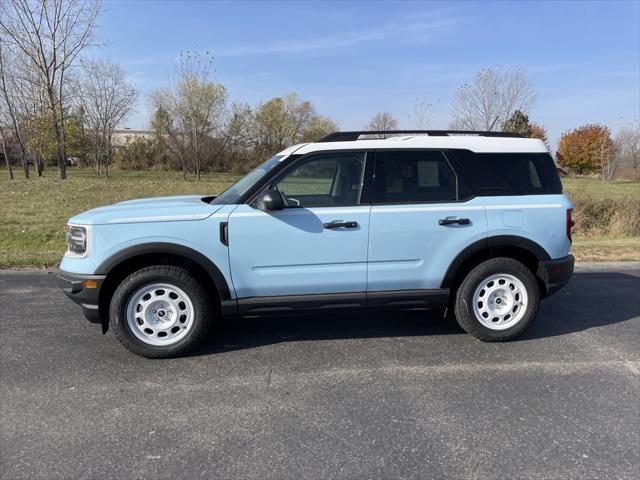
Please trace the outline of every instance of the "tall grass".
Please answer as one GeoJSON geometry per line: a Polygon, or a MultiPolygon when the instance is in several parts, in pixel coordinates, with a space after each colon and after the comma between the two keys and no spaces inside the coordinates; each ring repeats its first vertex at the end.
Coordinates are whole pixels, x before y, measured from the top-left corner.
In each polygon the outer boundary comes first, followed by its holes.
{"type": "Polygon", "coordinates": [[[614,198],[608,198],[582,192],[569,192],[569,196],[574,204],[573,218],[575,222],[574,232],[576,236],[592,237],[599,236],[621,237],[640,236],[640,195],[627,195],[614,198]]]}

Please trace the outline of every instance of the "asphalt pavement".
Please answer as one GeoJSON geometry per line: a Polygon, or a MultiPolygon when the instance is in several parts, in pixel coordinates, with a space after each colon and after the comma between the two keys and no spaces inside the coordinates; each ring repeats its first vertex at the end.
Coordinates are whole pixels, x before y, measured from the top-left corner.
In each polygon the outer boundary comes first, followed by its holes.
{"type": "Polygon", "coordinates": [[[411,312],[248,319],[229,321],[203,349],[187,359],[149,360],[135,356],[120,346],[111,332],[103,337],[99,327],[85,322],[79,309],[57,289],[54,272],[30,270],[0,272],[0,477],[4,479],[73,478],[237,478],[241,479],[390,478],[637,478],[640,474],[640,264],[579,265],[570,285],[543,303],[537,320],[527,334],[514,342],[494,344],[479,342],[435,313],[411,312]]]}

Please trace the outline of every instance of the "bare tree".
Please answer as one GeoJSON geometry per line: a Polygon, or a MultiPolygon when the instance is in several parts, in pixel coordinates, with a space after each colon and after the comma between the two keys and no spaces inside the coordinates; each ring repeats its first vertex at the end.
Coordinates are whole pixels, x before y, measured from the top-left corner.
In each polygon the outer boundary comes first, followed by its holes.
{"type": "Polygon", "coordinates": [[[227,92],[223,85],[211,81],[213,59],[207,52],[203,55],[192,52],[182,53],[175,72],[175,87],[171,89],[163,89],[152,93],[152,99],[156,112],[155,123],[170,140],[168,144],[173,152],[180,155],[183,168],[183,175],[186,179],[187,160],[188,158],[199,180],[202,169],[201,147],[206,136],[222,128],[226,112],[227,92]]]}
{"type": "Polygon", "coordinates": [[[79,54],[91,42],[96,20],[101,4],[100,0],[3,0],[8,6],[0,17],[0,32],[17,55],[14,57],[26,67],[36,72],[37,87],[44,92],[51,117],[57,146],[58,175],[60,179],[66,178],[66,163],[64,129],[66,110],[65,90],[68,74],[79,54]]]}
{"type": "Polygon", "coordinates": [[[434,105],[425,97],[420,98],[416,98],[411,114],[409,116],[409,122],[412,128],[420,130],[427,129],[433,120],[434,112],[434,105]]]}
{"type": "Polygon", "coordinates": [[[255,124],[254,110],[250,105],[242,103],[234,102],[231,106],[226,123],[223,129],[223,142],[221,146],[219,154],[223,154],[224,162],[223,168],[228,171],[240,171],[252,165],[254,161],[252,152],[256,145],[252,134],[255,124]]]}
{"type": "Polygon", "coordinates": [[[151,102],[155,110],[153,118],[151,122],[151,127],[156,133],[157,140],[162,143],[173,158],[178,160],[183,174],[183,178],[186,182],[186,174],[189,170],[188,159],[188,150],[187,139],[184,133],[183,127],[175,111],[175,100],[170,90],[166,89],[157,90],[151,94],[151,102]]]}
{"type": "MultiPolygon", "coordinates": [[[[398,122],[391,114],[387,112],[377,113],[370,121],[365,128],[372,131],[387,131],[396,130],[398,127],[398,122]]],[[[376,135],[373,137],[380,138],[384,138],[384,135],[376,135]]]]}
{"type": "MultiPolygon", "coordinates": [[[[25,178],[29,179],[29,170],[25,155],[26,153],[25,144],[22,133],[21,124],[24,119],[24,113],[23,92],[24,82],[21,81],[21,76],[16,70],[16,62],[10,57],[11,53],[4,45],[2,39],[0,39],[0,124],[5,129],[2,133],[3,147],[8,167],[10,168],[9,158],[7,152],[10,150],[8,142],[9,135],[6,129],[8,125],[12,132],[11,136],[17,147],[19,159],[22,165],[25,178]]],[[[11,171],[11,179],[14,175],[11,171]]]]}
{"type": "Polygon", "coordinates": [[[6,131],[3,127],[0,120],[0,141],[2,144],[2,152],[4,156],[7,168],[9,179],[12,180],[14,179],[14,176],[9,154],[9,141],[8,136],[6,131]]]}
{"type": "Polygon", "coordinates": [[[616,137],[615,142],[621,163],[629,167],[633,170],[633,180],[634,182],[638,180],[638,169],[640,166],[640,121],[637,120],[626,125],[621,129],[616,137]]]}
{"type": "Polygon", "coordinates": [[[614,178],[618,165],[618,161],[619,157],[616,153],[616,147],[615,143],[612,144],[610,137],[610,132],[608,128],[607,129],[603,129],[602,138],[600,142],[599,153],[602,182],[610,182],[614,178]],[[608,144],[612,146],[612,148],[608,148],[608,144]]]}
{"type": "Polygon", "coordinates": [[[476,130],[491,131],[500,129],[516,110],[526,113],[535,100],[536,92],[533,84],[522,68],[508,69],[503,68],[495,69],[486,68],[479,71],[472,84],[465,84],[459,87],[456,92],[453,110],[453,120],[450,127],[459,130],[476,130]]]}
{"type": "Polygon", "coordinates": [[[89,135],[94,157],[94,168],[97,174],[104,172],[108,177],[108,168],[112,158],[112,136],[116,127],[130,112],[137,97],[137,92],[134,86],[127,82],[124,72],[120,66],[104,60],[83,61],[84,73],[79,85],[80,100],[79,104],[83,117],[83,122],[89,135]]]}
{"type": "Polygon", "coordinates": [[[178,90],[180,101],[179,107],[185,128],[185,132],[188,132],[196,177],[200,179],[202,164],[200,153],[202,143],[205,136],[209,133],[215,132],[221,127],[226,108],[227,94],[225,87],[221,84],[211,82],[213,58],[208,52],[203,55],[189,51],[181,56],[181,61],[178,68],[178,90]]]}

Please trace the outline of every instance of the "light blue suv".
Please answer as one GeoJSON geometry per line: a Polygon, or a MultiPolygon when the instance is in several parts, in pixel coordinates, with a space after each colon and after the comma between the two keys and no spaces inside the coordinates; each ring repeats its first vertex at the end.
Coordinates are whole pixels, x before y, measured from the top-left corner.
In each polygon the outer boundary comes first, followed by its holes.
{"type": "Polygon", "coordinates": [[[564,194],[553,160],[542,141],[509,134],[490,132],[404,131],[400,132],[336,132],[315,143],[292,146],[265,162],[219,196],[177,196],[127,201],[83,213],[69,220],[68,249],[61,263],[60,285],[70,298],[81,305],[88,320],[101,324],[105,333],[110,324],[120,342],[133,353],[153,358],[183,355],[205,339],[212,324],[220,317],[330,311],[341,309],[441,309],[455,317],[464,330],[484,341],[508,340],[523,332],[535,318],[540,299],[552,294],[569,281],[575,262],[570,254],[572,205],[564,194]]]}

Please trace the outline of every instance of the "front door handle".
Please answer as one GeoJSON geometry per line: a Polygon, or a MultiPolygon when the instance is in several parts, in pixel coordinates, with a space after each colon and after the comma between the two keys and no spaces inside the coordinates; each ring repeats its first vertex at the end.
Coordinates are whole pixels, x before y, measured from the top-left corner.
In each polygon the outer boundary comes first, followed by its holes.
{"type": "Polygon", "coordinates": [[[344,222],[334,222],[324,223],[324,228],[327,229],[344,228],[348,228],[353,229],[358,227],[358,223],[354,221],[346,221],[344,222]]]}
{"type": "Polygon", "coordinates": [[[462,218],[458,217],[448,216],[447,218],[441,219],[438,220],[438,224],[443,226],[455,224],[462,225],[468,225],[471,223],[469,218],[462,218]]]}
{"type": "Polygon", "coordinates": [[[228,222],[221,222],[219,225],[220,241],[223,245],[227,246],[229,245],[228,238],[228,222]]]}

